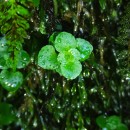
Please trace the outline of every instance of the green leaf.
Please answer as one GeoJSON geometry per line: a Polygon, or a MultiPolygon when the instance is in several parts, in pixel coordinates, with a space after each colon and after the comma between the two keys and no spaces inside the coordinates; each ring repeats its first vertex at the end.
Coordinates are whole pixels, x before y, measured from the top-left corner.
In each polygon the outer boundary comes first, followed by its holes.
{"type": "Polygon", "coordinates": [[[93,49],[93,46],[87,41],[83,39],[79,38],[76,39],[77,45],[77,49],[79,50],[80,54],[80,61],[84,61],[84,60],[88,59],[93,49]]]}
{"type": "MultiPolygon", "coordinates": [[[[18,14],[25,17],[29,17],[30,15],[29,11],[27,9],[20,5],[19,6],[18,4],[16,9],[18,14]]],[[[14,13],[13,14],[14,16],[14,13]]]]}
{"type": "Polygon", "coordinates": [[[102,115],[101,115],[97,117],[96,120],[97,125],[101,128],[105,128],[106,126],[106,118],[107,120],[106,116],[102,115]]]}
{"type": "Polygon", "coordinates": [[[106,0],[99,0],[99,3],[102,10],[104,10],[106,7],[106,0]]]}
{"type": "Polygon", "coordinates": [[[4,88],[9,91],[15,91],[19,89],[19,88],[22,84],[23,80],[23,76],[21,72],[16,72],[5,70],[3,70],[0,74],[0,82],[3,88],[4,88]]]}
{"type": "Polygon", "coordinates": [[[43,68],[45,69],[49,69],[53,70],[58,68],[57,54],[56,53],[54,47],[50,45],[47,45],[43,47],[42,48],[39,52],[38,57],[38,65],[43,68]]]}
{"type": "Polygon", "coordinates": [[[65,64],[61,64],[60,68],[61,66],[61,71],[62,75],[68,79],[75,79],[78,75],[79,77],[79,73],[80,74],[82,70],[82,66],[80,62],[76,60],[73,62],[68,62],[65,64]]]}
{"type": "Polygon", "coordinates": [[[108,128],[110,130],[116,130],[118,125],[122,122],[121,121],[120,117],[114,115],[109,117],[108,118],[106,124],[106,128],[108,128]]]}
{"type": "Polygon", "coordinates": [[[60,63],[65,64],[67,62],[74,62],[75,60],[79,60],[80,58],[80,53],[77,49],[74,48],[70,49],[70,50],[59,53],[58,58],[57,58],[60,63]]]}
{"type": "Polygon", "coordinates": [[[17,68],[21,69],[19,68],[25,68],[23,67],[27,66],[30,61],[30,57],[26,51],[22,50],[18,53],[20,54],[16,57],[18,57],[18,61],[17,68]]]}
{"type": "Polygon", "coordinates": [[[71,34],[66,32],[63,32],[59,33],[55,40],[55,41],[54,45],[57,51],[60,52],[67,51],[72,48],[76,48],[77,44],[76,46],[76,41],[74,36],[71,34]]]}
{"type": "Polygon", "coordinates": [[[4,103],[0,103],[0,125],[8,125],[14,121],[15,121],[16,117],[14,111],[13,110],[13,106],[10,104],[4,103]]]}
{"type": "Polygon", "coordinates": [[[117,130],[128,130],[128,127],[124,124],[120,123],[117,127],[117,130]]]}

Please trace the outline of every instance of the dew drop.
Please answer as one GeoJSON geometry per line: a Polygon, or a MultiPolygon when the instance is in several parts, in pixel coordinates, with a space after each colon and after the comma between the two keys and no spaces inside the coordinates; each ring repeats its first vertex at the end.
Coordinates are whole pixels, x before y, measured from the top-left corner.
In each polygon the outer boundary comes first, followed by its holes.
{"type": "Polygon", "coordinates": [[[22,59],[25,61],[28,59],[26,58],[22,59]]]}
{"type": "Polygon", "coordinates": [[[21,64],[24,66],[25,66],[25,63],[21,64]]]}
{"type": "Polygon", "coordinates": [[[9,84],[7,83],[9,82],[5,82],[5,85],[9,84]]]}
{"type": "Polygon", "coordinates": [[[10,87],[12,85],[9,83],[6,85],[10,87]]]}
{"type": "Polygon", "coordinates": [[[58,42],[61,43],[61,39],[59,37],[58,42]]]}
{"type": "Polygon", "coordinates": [[[15,85],[17,84],[12,84],[11,86],[12,88],[17,86],[15,85]]]}
{"type": "Polygon", "coordinates": [[[33,125],[35,127],[37,127],[38,123],[37,125],[37,120],[34,120],[33,125]]]}

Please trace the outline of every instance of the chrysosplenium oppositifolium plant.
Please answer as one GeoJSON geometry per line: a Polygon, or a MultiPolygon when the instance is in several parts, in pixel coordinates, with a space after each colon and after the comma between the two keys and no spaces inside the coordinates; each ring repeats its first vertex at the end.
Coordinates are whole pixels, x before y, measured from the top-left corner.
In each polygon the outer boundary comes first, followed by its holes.
{"type": "Polygon", "coordinates": [[[49,40],[51,44],[46,46],[42,47],[38,55],[38,65],[44,69],[53,70],[57,72],[68,79],[74,79],[81,73],[82,69],[82,67],[81,62],[82,62],[89,58],[90,55],[93,49],[93,46],[87,41],[83,39],[79,38],[75,38],[72,34],[65,32],[60,32],[55,38],[55,33],[54,33],[51,35],[49,40]]]}

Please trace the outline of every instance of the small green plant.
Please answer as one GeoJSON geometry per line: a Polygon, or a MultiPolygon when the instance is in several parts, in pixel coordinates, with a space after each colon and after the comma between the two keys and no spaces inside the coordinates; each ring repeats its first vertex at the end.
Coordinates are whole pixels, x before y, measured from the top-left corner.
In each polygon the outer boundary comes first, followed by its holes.
{"type": "Polygon", "coordinates": [[[101,115],[97,117],[96,120],[97,125],[101,128],[103,129],[101,130],[128,130],[127,126],[121,122],[121,120],[119,116],[112,115],[112,116],[107,117],[103,115],[101,115]]]}
{"type": "Polygon", "coordinates": [[[8,42],[5,37],[2,37],[0,40],[0,58],[1,56],[0,65],[0,69],[2,69],[1,73],[0,74],[0,82],[3,88],[4,88],[9,91],[16,91],[22,84],[23,80],[23,76],[21,72],[17,71],[17,69],[20,69],[26,67],[27,63],[28,64],[30,60],[30,58],[27,52],[23,50],[17,51],[15,51],[16,55],[15,56],[11,54],[13,53],[8,49],[10,49],[7,43],[8,42]]]}
{"type": "Polygon", "coordinates": [[[89,58],[90,55],[93,49],[92,45],[87,41],[83,39],[79,38],[74,39],[76,38],[71,34],[66,32],[60,32],[56,37],[53,33],[49,40],[52,45],[47,45],[43,47],[42,48],[39,53],[38,56],[38,65],[44,69],[53,70],[57,72],[68,79],[74,79],[80,74],[82,70],[82,66],[80,62],[84,61],[89,58]]]}

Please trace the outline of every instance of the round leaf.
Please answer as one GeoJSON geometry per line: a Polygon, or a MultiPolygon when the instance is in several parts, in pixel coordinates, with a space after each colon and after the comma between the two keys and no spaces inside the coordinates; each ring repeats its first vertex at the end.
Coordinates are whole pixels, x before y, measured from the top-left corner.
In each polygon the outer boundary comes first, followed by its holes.
{"type": "Polygon", "coordinates": [[[57,55],[53,46],[49,45],[44,46],[39,52],[38,57],[38,65],[43,68],[46,69],[51,69],[52,70],[57,69],[58,66],[57,55]]]}
{"type": "Polygon", "coordinates": [[[82,66],[80,62],[76,60],[73,62],[68,62],[65,64],[61,64],[61,71],[62,75],[68,79],[74,79],[80,74],[82,70],[82,66]]]}
{"type": "Polygon", "coordinates": [[[20,68],[18,69],[23,68],[30,62],[30,57],[26,51],[22,50],[21,52],[20,50],[18,57],[18,61],[17,68],[20,68]]]}
{"type": "Polygon", "coordinates": [[[7,125],[13,122],[15,119],[16,118],[14,113],[13,110],[12,112],[13,108],[11,104],[4,103],[0,103],[0,125],[7,125]]]}
{"type": "Polygon", "coordinates": [[[78,50],[74,48],[70,49],[70,50],[59,53],[58,58],[57,56],[57,60],[61,63],[64,64],[67,62],[74,62],[75,60],[79,60],[80,58],[80,54],[78,50]]]}
{"type": "Polygon", "coordinates": [[[22,73],[18,72],[14,72],[6,70],[3,70],[0,74],[0,82],[3,88],[4,88],[9,91],[15,91],[21,86],[23,81],[23,77],[22,73]]]}
{"type": "Polygon", "coordinates": [[[93,49],[93,46],[87,41],[83,39],[79,38],[76,39],[77,44],[77,48],[79,51],[81,55],[80,61],[84,61],[84,60],[88,59],[93,49]]]}
{"type": "Polygon", "coordinates": [[[55,43],[54,44],[57,51],[60,52],[66,51],[72,48],[76,48],[77,44],[76,46],[76,41],[74,36],[71,34],[66,32],[63,32],[59,33],[55,40],[55,43]]]}
{"type": "Polygon", "coordinates": [[[97,125],[101,128],[105,128],[106,126],[106,116],[102,115],[101,115],[97,117],[96,120],[97,125]]]}
{"type": "Polygon", "coordinates": [[[107,119],[106,128],[107,128],[111,130],[113,130],[117,129],[118,124],[122,123],[121,122],[121,121],[120,117],[116,116],[111,116],[107,119]]]}

